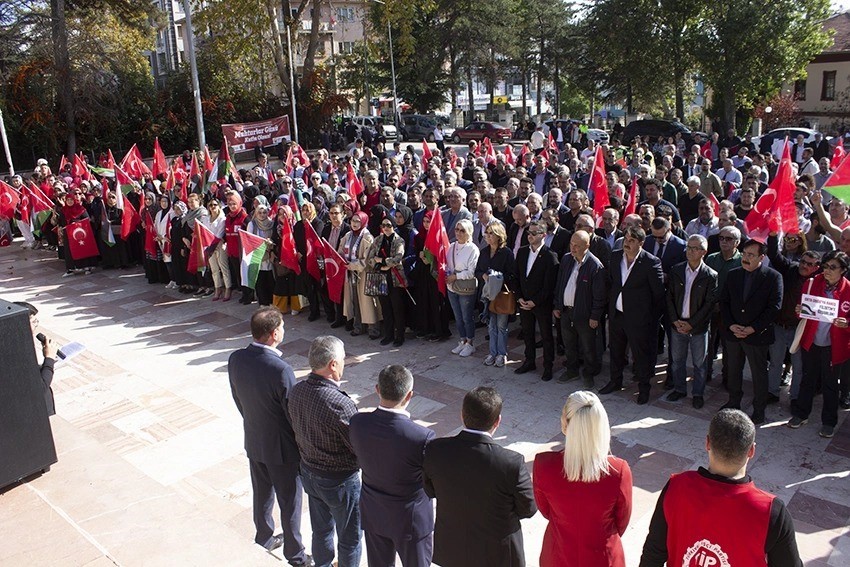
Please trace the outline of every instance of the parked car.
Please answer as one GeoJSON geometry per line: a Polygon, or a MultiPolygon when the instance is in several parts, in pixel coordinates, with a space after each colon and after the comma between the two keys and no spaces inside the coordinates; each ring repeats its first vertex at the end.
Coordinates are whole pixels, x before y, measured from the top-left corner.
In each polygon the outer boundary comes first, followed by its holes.
{"type": "MultiPolygon", "coordinates": [[[[607,144],[609,141],[609,136],[605,130],[593,128],[588,128],[588,139],[591,139],[600,144],[607,144]]],[[[574,126],[582,124],[580,121],[572,119],[551,119],[544,122],[544,133],[548,134],[554,127],[555,123],[559,121],[567,124],[572,123],[574,126]]]]}
{"type": "Polygon", "coordinates": [[[479,121],[475,121],[461,129],[456,129],[451,137],[452,143],[458,143],[467,142],[471,140],[481,141],[485,138],[489,138],[493,142],[503,143],[507,141],[511,138],[511,129],[496,123],[479,121]]]}
{"type": "MultiPolygon", "coordinates": [[[[772,149],[775,141],[784,139],[787,135],[791,144],[795,142],[798,135],[805,135],[805,143],[808,144],[814,142],[817,131],[812,129],[797,127],[786,127],[772,130],[766,134],[758,137],[753,137],[752,141],[755,146],[759,148],[760,153],[769,153],[772,149]]],[[[828,139],[824,136],[821,137],[828,139]]]]}
{"type": "Polygon", "coordinates": [[[394,141],[398,140],[398,132],[394,124],[380,116],[356,116],[352,118],[352,122],[357,126],[359,135],[363,128],[368,128],[374,137],[376,134],[378,124],[383,124],[384,131],[384,135],[388,141],[394,141]]]}
{"type": "Polygon", "coordinates": [[[676,121],[649,119],[643,120],[635,120],[626,125],[621,134],[621,140],[624,145],[629,145],[636,136],[647,137],[654,142],[660,135],[666,138],[675,136],[676,133],[681,133],[686,143],[686,147],[690,147],[693,142],[693,135],[692,131],[680,122],[676,121]]]}
{"type": "MultiPolygon", "coordinates": [[[[434,141],[434,130],[436,129],[437,119],[432,116],[417,114],[405,114],[401,116],[400,124],[401,130],[400,135],[402,141],[427,139],[430,143],[434,141]]],[[[446,126],[444,122],[443,133],[444,139],[451,139],[454,134],[454,129],[446,126]]]]}

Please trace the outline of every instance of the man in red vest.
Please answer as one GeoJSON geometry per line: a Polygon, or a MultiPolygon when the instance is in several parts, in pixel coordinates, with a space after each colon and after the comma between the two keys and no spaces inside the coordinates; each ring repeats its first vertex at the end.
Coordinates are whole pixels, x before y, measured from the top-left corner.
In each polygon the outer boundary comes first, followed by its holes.
{"type": "Polygon", "coordinates": [[[755,452],[755,426],[748,416],[740,410],[724,409],[717,413],[710,423],[706,446],[709,457],[709,467],[673,475],[662,491],[652,518],[639,567],[660,567],[664,564],[687,567],[728,567],[741,565],[779,567],[803,567],[798,552],[792,518],[780,499],[755,487],[751,477],[746,474],[747,464],[755,452]]]}

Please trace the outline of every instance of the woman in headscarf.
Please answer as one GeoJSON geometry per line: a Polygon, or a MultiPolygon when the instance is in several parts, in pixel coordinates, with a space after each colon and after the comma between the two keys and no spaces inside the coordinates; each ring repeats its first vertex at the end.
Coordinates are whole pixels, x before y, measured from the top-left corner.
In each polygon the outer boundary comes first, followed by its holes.
{"type": "Polygon", "coordinates": [[[312,202],[316,210],[317,218],[325,224],[329,221],[329,210],[326,204],[326,197],[325,193],[322,189],[323,185],[316,189],[316,190],[312,197],[312,202]]]}
{"type": "Polygon", "coordinates": [[[395,231],[395,223],[389,218],[385,217],[380,224],[381,233],[375,240],[369,252],[367,264],[370,270],[383,274],[387,281],[389,295],[379,296],[383,318],[384,336],[380,344],[385,345],[391,343],[397,347],[403,346],[406,317],[406,297],[408,282],[403,269],[404,243],[395,231]]]}
{"type": "MultiPolygon", "coordinates": [[[[227,260],[225,237],[225,228],[226,216],[223,212],[221,202],[213,198],[206,207],[209,212],[208,228],[220,241],[210,256],[209,263],[210,270],[215,289],[213,302],[223,298],[226,291],[231,288],[230,272],[227,260]]],[[[229,301],[229,296],[226,297],[225,301],[229,301]]]]}
{"type": "MultiPolygon", "coordinates": [[[[209,212],[201,204],[200,195],[193,193],[188,195],[187,204],[188,211],[182,222],[183,230],[183,240],[187,248],[186,259],[188,263],[189,249],[192,244],[196,222],[200,222],[205,225],[209,226],[209,212]]],[[[187,273],[188,292],[193,292],[196,297],[213,295],[213,283],[209,271],[205,271],[203,274],[193,273],[187,273]]]]}
{"type": "MultiPolygon", "coordinates": [[[[405,205],[397,204],[395,208],[394,219],[396,225],[395,230],[404,243],[403,271],[412,289],[413,286],[412,275],[412,270],[416,260],[414,241],[417,231],[414,227],[413,222],[413,213],[411,209],[405,205]]],[[[412,295],[405,293],[404,298],[406,306],[406,312],[410,314],[416,313],[414,300],[412,295]]],[[[414,331],[418,330],[419,324],[418,317],[409,317],[407,323],[414,331]]]]}
{"type": "Polygon", "coordinates": [[[64,197],[64,201],[56,220],[58,225],[64,229],[60,232],[66,268],[66,272],[63,277],[67,277],[84,270],[86,274],[90,274],[92,270],[92,263],[91,259],[74,260],[68,246],[68,236],[64,228],[68,225],[83,220],[88,220],[89,216],[85,208],[82,204],[82,191],[78,188],[67,193],[64,197]]]}
{"type": "MultiPolygon", "coordinates": [[[[224,292],[223,300],[229,300],[234,288],[241,286],[241,249],[238,231],[246,226],[248,219],[247,213],[243,207],[242,197],[237,191],[231,191],[226,194],[227,212],[225,222],[225,232],[227,259],[230,270],[232,286],[224,292]]],[[[243,297],[247,292],[253,301],[253,292],[242,286],[243,297]]]]}
{"type": "Polygon", "coordinates": [[[414,238],[414,245],[413,250],[416,255],[416,261],[412,271],[414,283],[413,287],[416,293],[417,311],[420,315],[416,324],[417,337],[424,338],[433,342],[445,340],[451,336],[448,325],[448,310],[445,304],[444,297],[437,287],[436,270],[432,258],[425,247],[425,243],[430,225],[434,216],[439,211],[428,210],[423,217],[422,228],[414,238]]]}
{"type": "Polygon", "coordinates": [[[324,225],[316,216],[316,211],[312,202],[307,201],[302,204],[301,209],[302,219],[294,226],[294,238],[297,253],[301,267],[300,278],[305,297],[309,303],[310,313],[308,321],[316,321],[320,316],[320,302],[318,294],[318,283],[309,273],[307,269],[308,252],[307,230],[306,224],[310,224],[317,237],[322,232],[324,225]]]}
{"type": "Polygon", "coordinates": [[[352,337],[367,333],[369,325],[377,326],[381,320],[380,307],[376,299],[365,294],[365,281],[366,261],[374,239],[365,227],[369,221],[366,213],[356,211],[350,220],[351,231],[343,238],[338,251],[347,263],[346,280],[343,299],[343,313],[350,324],[345,327],[350,328],[352,337]]]}
{"type": "Polygon", "coordinates": [[[275,273],[275,281],[272,302],[282,313],[290,312],[294,315],[300,311],[299,287],[298,276],[292,269],[286,266],[279,261],[282,243],[282,235],[285,223],[289,223],[289,231],[293,231],[295,220],[292,210],[283,200],[289,198],[285,195],[281,195],[278,199],[279,206],[273,228],[272,239],[274,243],[273,262],[273,269],[275,273]]]}
{"type": "Polygon", "coordinates": [[[155,250],[154,254],[146,245],[145,250],[145,258],[144,265],[146,278],[149,284],[168,283],[170,278],[162,261],[162,249],[156,244],[158,235],[156,229],[155,218],[160,209],[156,196],[152,191],[145,194],[145,206],[141,212],[141,225],[144,231],[146,244],[149,236],[153,241],[155,250]]]}
{"type": "Polygon", "coordinates": [[[104,245],[102,248],[102,265],[104,269],[113,269],[117,268],[126,269],[129,265],[129,261],[126,242],[121,236],[124,211],[117,207],[117,194],[113,191],[109,191],[105,205],[105,213],[108,226],[104,226],[103,229],[107,236],[104,240],[104,245]],[[110,229],[112,234],[111,242],[108,236],[110,229]]]}
{"type": "Polygon", "coordinates": [[[343,210],[346,221],[350,221],[354,214],[361,211],[358,201],[346,193],[340,193],[337,197],[337,202],[342,201],[343,210]]]}
{"type": "Polygon", "coordinates": [[[382,205],[375,205],[370,208],[368,230],[376,238],[382,234],[382,229],[381,227],[383,220],[389,216],[389,210],[382,205]]]}
{"type": "Polygon", "coordinates": [[[188,258],[188,250],[183,240],[184,230],[184,218],[188,211],[186,204],[178,200],[173,203],[172,208],[173,213],[169,227],[169,238],[171,247],[172,269],[171,275],[178,289],[181,293],[189,293],[188,276],[186,269],[188,258]]]}
{"type": "Polygon", "coordinates": [[[275,282],[272,267],[273,243],[272,239],[274,222],[269,216],[269,207],[265,204],[260,204],[255,207],[251,221],[248,223],[246,231],[266,240],[268,244],[265,254],[261,261],[258,276],[254,287],[259,305],[264,306],[271,305],[273,296],[275,282]]]}
{"type": "Polygon", "coordinates": [[[166,286],[167,289],[176,289],[178,285],[175,280],[172,269],[172,261],[170,235],[170,230],[171,220],[174,215],[169,198],[165,193],[158,198],[158,204],[159,208],[153,217],[156,233],[155,237],[158,250],[158,260],[157,265],[160,272],[164,271],[168,282],[166,286]]]}

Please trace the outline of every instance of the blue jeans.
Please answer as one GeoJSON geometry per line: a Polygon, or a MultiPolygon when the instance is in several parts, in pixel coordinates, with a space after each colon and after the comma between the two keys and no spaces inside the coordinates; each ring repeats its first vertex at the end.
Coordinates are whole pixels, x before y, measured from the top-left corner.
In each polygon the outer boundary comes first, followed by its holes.
{"type": "Polygon", "coordinates": [[[475,294],[463,295],[448,291],[448,298],[455,318],[457,331],[461,339],[467,338],[471,341],[475,336],[474,307],[476,298],[475,294]]]}
{"type": "Polygon", "coordinates": [[[502,314],[490,313],[489,323],[488,327],[489,331],[489,354],[495,357],[501,355],[506,356],[509,314],[502,314]]]}
{"type": "Polygon", "coordinates": [[[685,335],[674,330],[671,335],[670,346],[671,371],[675,391],[687,395],[687,360],[689,351],[694,369],[694,376],[692,388],[692,396],[703,397],[706,381],[705,366],[704,364],[708,348],[708,332],[697,335],[685,335]]]}
{"type": "Polygon", "coordinates": [[[342,479],[334,479],[316,475],[302,466],[301,473],[303,487],[309,498],[309,507],[312,532],[312,552],[316,567],[330,567],[334,559],[334,530],[336,526],[338,542],[339,567],[359,567],[361,552],[361,534],[359,504],[361,485],[359,472],[342,479]]]}
{"type": "MultiPolygon", "coordinates": [[[[780,392],[781,377],[785,356],[793,341],[796,327],[786,328],[775,324],[774,329],[775,339],[769,350],[770,361],[768,378],[769,392],[778,396],[780,392]]],[[[792,371],[792,381],[790,389],[790,396],[792,400],[797,399],[803,374],[802,364],[802,349],[798,349],[796,353],[791,355],[792,371]]]]}

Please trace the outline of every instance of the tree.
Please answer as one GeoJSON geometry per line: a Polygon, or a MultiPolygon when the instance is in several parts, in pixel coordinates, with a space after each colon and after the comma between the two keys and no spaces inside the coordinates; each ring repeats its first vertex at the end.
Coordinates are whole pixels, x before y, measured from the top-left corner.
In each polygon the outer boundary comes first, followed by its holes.
{"type": "Polygon", "coordinates": [[[771,97],[779,91],[783,82],[798,77],[811,59],[829,45],[829,36],[822,30],[822,22],[829,14],[829,0],[811,0],[805,3],[794,0],[730,0],[712,4],[711,9],[704,11],[696,33],[695,48],[698,68],[717,102],[724,130],[736,127],[736,110],[740,107],[750,108],[755,101],[771,97]]]}

